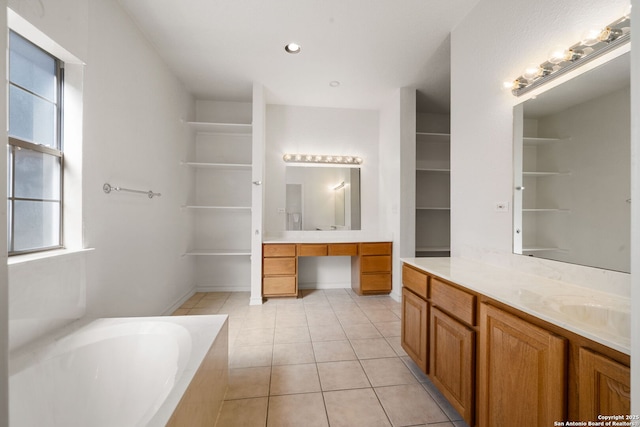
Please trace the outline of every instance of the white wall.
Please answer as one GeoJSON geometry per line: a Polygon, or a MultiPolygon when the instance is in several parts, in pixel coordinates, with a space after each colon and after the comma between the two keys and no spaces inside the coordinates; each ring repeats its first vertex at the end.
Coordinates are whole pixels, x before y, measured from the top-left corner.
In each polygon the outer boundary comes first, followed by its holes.
{"type": "Polygon", "coordinates": [[[452,255],[470,257],[588,286],[601,287],[604,278],[608,288],[629,295],[629,275],[512,255],[512,214],[495,211],[495,203],[512,199],[513,182],[512,159],[513,106],[523,101],[504,89],[502,83],[518,77],[529,63],[542,62],[555,45],[570,45],[581,39],[583,32],[595,24],[604,25],[622,16],[628,4],[626,0],[600,0],[555,2],[548,0],[535,3],[518,0],[507,8],[498,0],[481,0],[452,33],[452,172],[451,176],[452,196],[452,255]]]}
{"type": "MultiPolygon", "coordinates": [[[[0,244],[3,249],[0,252],[0,366],[0,425],[8,425],[9,416],[8,413],[8,398],[9,394],[8,385],[8,355],[9,325],[8,304],[9,294],[7,260],[7,232],[6,227],[0,227],[0,244]]],[[[6,102],[0,103],[0,139],[6,140],[7,120],[6,102]]],[[[0,155],[0,176],[6,176],[7,172],[7,165],[6,150],[2,150],[3,154],[0,155]]],[[[6,22],[7,2],[3,0],[0,0],[0,22],[6,22]]],[[[6,204],[3,203],[0,209],[0,219],[3,225],[7,223],[7,215],[6,204]]],[[[0,45],[7,46],[7,32],[3,30],[0,34],[0,45]]],[[[0,56],[0,70],[5,70],[5,80],[6,78],[6,55],[0,56]]],[[[6,85],[2,85],[0,89],[0,99],[6,99],[6,85]]],[[[0,190],[0,197],[6,200],[6,186],[2,186],[0,190]]]]}
{"type": "MultiPolygon", "coordinates": [[[[640,200],[640,121],[637,117],[640,117],[640,49],[632,49],[631,58],[631,118],[631,148],[632,200],[640,200]]],[[[631,364],[632,368],[631,375],[631,397],[632,403],[631,414],[640,414],[640,365],[640,310],[632,310],[631,317],[631,334],[632,338],[631,345],[631,364]]],[[[637,203],[632,205],[631,220],[631,272],[631,292],[632,304],[636,307],[640,306],[640,210],[637,203]]],[[[640,8],[636,5],[632,10],[631,22],[640,23],[640,8]]],[[[632,42],[637,46],[640,39],[638,32],[640,25],[633,25],[632,42]]]]}
{"type": "Polygon", "coordinates": [[[361,169],[361,196],[362,232],[377,232],[379,227],[378,208],[378,169],[378,112],[373,110],[341,109],[275,105],[267,105],[266,122],[265,185],[265,233],[278,233],[284,231],[286,216],[277,210],[285,207],[285,175],[286,167],[282,157],[286,153],[360,156],[364,160],[361,169]]]}
{"type": "Polygon", "coordinates": [[[186,156],[190,132],[183,121],[193,117],[194,102],[116,1],[89,0],[88,49],[85,86],[84,180],[85,244],[96,249],[89,259],[87,270],[87,313],[93,316],[150,315],[163,313],[193,289],[193,265],[189,257],[182,257],[190,242],[190,215],[179,207],[184,203],[183,193],[189,191],[189,172],[179,164],[186,156]],[[152,190],[162,193],[162,197],[150,199],[143,195],[119,193],[107,195],[100,191],[104,182],[135,189],[152,190]]]}
{"type": "MultiPolygon", "coordinates": [[[[70,318],[82,316],[86,282],[86,313],[91,316],[148,315],[164,313],[194,290],[192,261],[180,256],[190,244],[190,218],[179,209],[190,180],[188,172],[179,163],[186,155],[189,130],[182,121],[194,116],[194,101],[161,60],[117,2],[96,0],[75,0],[27,2],[10,1],[15,11],[50,38],[84,62],[82,158],[83,167],[82,192],[65,192],[68,202],[81,196],[83,216],[75,225],[84,235],[83,247],[92,247],[96,250],[76,256],[30,262],[27,271],[19,271],[10,279],[11,286],[21,286],[22,282],[31,286],[12,293],[12,318],[22,320],[13,324],[13,342],[21,343],[22,331],[29,330],[34,311],[26,297],[44,299],[53,291],[58,298],[67,297],[56,306],[70,318]],[[162,192],[162,197],[150,199],[145,196],[120,193],[104,194],[101,188],[105,181],[115,186],[162,192]]],[[[36,309],[37,315],[59,319],[62,313],[36,309]]]]}
{"type": "MultiPolygon", "coordinates": [[[[264,231],[266,241],[275,236],[280,237],[294,232],[285,232],[286,215],[277,211],[285,208],[285,175],[286,167],[282,157],[286,153],[359,156],[364,160],[361,169],[361,231],[317,231],[328,239],[334,238],[339,233],[347,233],[353,241],[363,240],[363,236],[382,235],[378,209],[379,197],[379,116],[378,111],[370,110],[307,107],[297,106],[267,105],[266,110],[264,190],[264,231]]],[[[350,260],[346,257],[328,257],[304,260],[308,267],[300,267],[299,280],[300,286],[348,287],[350,282],[350,260]]]]}
{"type": "MultiPolygon", "coordinates": [[[[568,0],[560,2],[545,0],[534,2],[519,0],[511,1],[507,9],[502,0],[481,0],[452,33],[452,245],[453,256],[467,256],[505,265],[509,265],[552,277],[586,285],[612,287],[629,295],[629,275],[618,276],[599,270],[540,260],[531,267],[528,257],[511,256],[512,215],[494,211],[495,202],[512,199],[512,107],[521,101],[502,88],[502,82],[515,79],[530,62],[542,62],[555,45],[570,45],[579,40],[584,31],[596,23],[604,25],[623,15],[628,4],[628,0],[568,0]]],[[[632,374],[635,393],[640,389],[637,369],[632,374]]],[[[640,411],[638,395],[634,394],[632,413],[640,411]]],[[[638,147],[637,119],[632,123],[635,129],[634,146],[638,147]]],[[[634,277],[634,298],[637,303],[638,278],[634,277]]],[[[638,345],[635,339],[633,360],[638,362],[638,345]]],[[[640,336],[637,319],[631,336],[640,336]]],[[[632,117],[639,115],[637,99],[632,117]]],[[[633,197],[639,197],[636,184],[633,197]]],[[[636,229],[634,242],[639,242],[636,229]]]]}

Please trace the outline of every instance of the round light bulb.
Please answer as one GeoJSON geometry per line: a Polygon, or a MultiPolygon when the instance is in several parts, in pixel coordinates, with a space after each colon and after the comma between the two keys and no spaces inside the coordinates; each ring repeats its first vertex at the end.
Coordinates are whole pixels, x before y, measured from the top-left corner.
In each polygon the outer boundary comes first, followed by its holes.
{"type": "Polygon", "coordinates": [[[296,54],[300,52],[301,48],[301,46],[295,43],[290,43],[285,46],[285,51],[288,53],[292,54],[296,54]]]}
{"type": "Polygon", "coordinates": [[[603,30],[595,28],[592,28],[585,32],[582,38],[581,43],[585,46],[592,46],[596,44],[600,41],[599,38],[603,30]]]}
{"type": "Polygon", "coordinates": [[[320,155],[316,155],[315,157],[315,161],[318,162],[320,162],[322,160],[322,156],[320,155]]]}
{"type": "Polygon", "coordinates": [[[308,161],[312,161],[313,157],[310,155],[306,155],[305,160],[308,161]]]}
{"type": "Polygon", "coordinates": [[[523,78],[530,81],[538,77],[539,73],[539,68],[541,68],[537,65],[529,65],[524,71],[522,75],[523,78]]]}
{"type": "Polygon", "coordinates": [[[567,49],[561,46],[557,46],[549,53],[549,57],[548,62],[554,64],[558,64],[566,60],[565,57],[566,57],[567,49]]]}
{"type": "Polygon", "coordinates": [[[295,160],[297,161],[300,161],[302,157],[300,154],[298,154],[295,156],[295,160]]]}
{"type": "Polygon", "coordinates": [[[291,159],[291,155],[289,154],[285,154],[283,157],[284,160],[286,161],[290,161],[291,159]]]}
{"type": "Polygon", "coordinates": [[[355,157],[354,160],[355,163],[360,164],[362,163],[362,159],[358,157],[355,157]]]}

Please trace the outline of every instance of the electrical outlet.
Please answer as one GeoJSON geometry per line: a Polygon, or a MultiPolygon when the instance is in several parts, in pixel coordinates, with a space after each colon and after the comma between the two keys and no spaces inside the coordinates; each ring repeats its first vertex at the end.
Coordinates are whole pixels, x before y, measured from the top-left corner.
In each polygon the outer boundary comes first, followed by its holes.
{"type": "Polygon", "coordinates": [[[495,211],[498,212],[509,212],[509,202],[497,202],[495,205],[495,211]]]}

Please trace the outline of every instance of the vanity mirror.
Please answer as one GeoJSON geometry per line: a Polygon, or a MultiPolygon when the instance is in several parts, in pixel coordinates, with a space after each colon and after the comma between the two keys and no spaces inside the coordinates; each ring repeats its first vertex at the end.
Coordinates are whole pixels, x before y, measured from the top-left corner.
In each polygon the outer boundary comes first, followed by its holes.
{"type": "Polygon", "coordinates": [[[352,167],[318,166],[286,166],[286,230],[360,230],[360,169],[352,167]]]}
{"type": "Polygon", "coordinates": [[[623,272],[630,271],[630,53],[626,52],[607,62],[516,106],[514,110],[514,231],[514,253],[623,272]]]}

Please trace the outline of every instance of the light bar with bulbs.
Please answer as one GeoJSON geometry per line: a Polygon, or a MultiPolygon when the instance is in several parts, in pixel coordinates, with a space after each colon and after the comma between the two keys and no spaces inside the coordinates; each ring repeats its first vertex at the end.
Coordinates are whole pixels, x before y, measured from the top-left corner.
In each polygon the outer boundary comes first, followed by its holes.
{"type": "Polygon", "coordinates": [[[505,82],[504,87],[511,89],[514,96],[520,96],[543,84],[603,55],[608,52],[630,41],[630,13],[601,29],[588,31],[581,41],[567,48],[558,47],[552,50],[547,60],[539,65],[527,67],[523,74],[511,82],[505,82]]]}
{"type": "Polygon", "coordinates": [[[359,165],[363,163],[362,158],[355,156],[322,155],[310,154],[283,154],[283,160],[288,163],[297,163],[320,164],[354,165],[359,165]]]}

